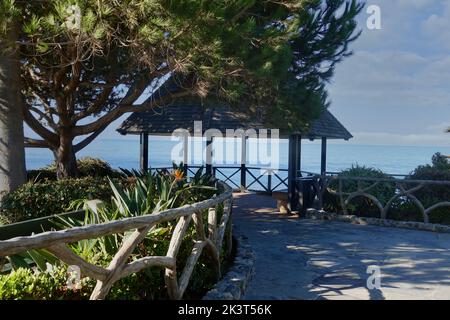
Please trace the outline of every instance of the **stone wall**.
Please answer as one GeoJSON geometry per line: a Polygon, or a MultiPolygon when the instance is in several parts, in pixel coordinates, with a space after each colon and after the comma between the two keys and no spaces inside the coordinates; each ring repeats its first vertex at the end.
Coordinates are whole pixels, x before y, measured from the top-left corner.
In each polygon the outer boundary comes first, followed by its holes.
{"type": "Polygon", "coordinates": [[[247,286],[253,275],[254,271],[255,255],[246,237],[240,233],[238,229],[234,226],[233,230],[236,249],[236,255],[232,266],[224,276],[203,298],[203,300],[239,300],[243,298],[247,286]]]}

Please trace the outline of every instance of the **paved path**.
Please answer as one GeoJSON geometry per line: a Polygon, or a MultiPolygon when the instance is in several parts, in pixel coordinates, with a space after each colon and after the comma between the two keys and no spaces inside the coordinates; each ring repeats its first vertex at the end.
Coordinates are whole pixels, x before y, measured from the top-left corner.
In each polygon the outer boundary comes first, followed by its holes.
{"type": "Polygon", "coordinates": [[[340,222],[318,221],[286,217],[274,212],[275,202],[269,197],[250,194],[235,194],[234,223],[248,238],[256,254],[256,273],[247,290],[245,299],[427,299],[450,299],[450,234],[441,234],[428,232],[371,226],[354,225],[340,222]],[[375,265],[381,268],[381,289],[368,290],[367,285],[367,266],[375,265]]]}

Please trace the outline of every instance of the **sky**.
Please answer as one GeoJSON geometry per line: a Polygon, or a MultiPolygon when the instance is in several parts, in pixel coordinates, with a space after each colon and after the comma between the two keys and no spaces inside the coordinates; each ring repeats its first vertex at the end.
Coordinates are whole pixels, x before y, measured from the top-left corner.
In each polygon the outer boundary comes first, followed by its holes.
{"type": "Polygon", "coordinates": [[[351,143],[364,144],[450,146],[450,134],[443,133],[450,125],[450,0],[366,0],[366,7],[361,13],[358,19],[358,27],[362,32],[360,38],[351,45],[354,54],[337,66],[334,79],[328,87],[331,104],[330,110],[352,133],[355,137],[351,143]],[[376,5],[380,7],[381,29],[368,29],[367,20],[370,16],[366,10],[369,5],[376,5]]]}
{"type": "MultiPolygon", "coordinates": [[[[358,30],[362,31],[361,36],[350,46],[354,54],[338,65],[333,79],[328,86],[331,112],[344,124],[355,137],[349,143],[366,145],[435,146],[450,147],[450,134],[443,133],[450,125],[450,0],[366,0],[366,6],[358,17],[358,30]],[[367,26],[367,19],[372,16],[365,10],[372,5],[380,7],[381,29],[370,30],[367,26]]],[[[121,137],[115,130],[127,116],[127,114],[110,125],[98,139],[108,139],[121,137]]],[[[26,135],[30,137],[30,130],[26,128],[26,135]]]]}

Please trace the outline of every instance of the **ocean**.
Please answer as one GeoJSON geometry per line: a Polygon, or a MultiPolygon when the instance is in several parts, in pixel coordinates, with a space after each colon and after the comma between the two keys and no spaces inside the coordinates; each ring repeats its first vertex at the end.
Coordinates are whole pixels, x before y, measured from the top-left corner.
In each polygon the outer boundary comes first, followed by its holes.
{"type": "MultiPolygon", "coordinates": [[[[439,152],[450,156],[450,147],[414,146],[395,146],[361,145],[350,143],[334,143],[329,140],[328,147],[327,170],[334,172],[348,168],[355,164],[363,165],[380,169],[386,173],[399,174],[407,174],[414,170],[417,166],[431,163],[431,158],[434,153],[439,152]]],[[[139,136],[113,139],[99,139],[93,142],[76,156],[80,157],[87,156],[100,158],[109,162],[113,168],[139,168],[139,136]]],[[[172,165],[172,149],[182,145],[176,141],[171,141],[171,137],[151,137],[149,144],[149,162],[152,167],[163,167],[172,165]]],[[[320,143],[304,141],[302,147],[302,171],[320,172],[320,143]]],[[[34,169],[46,166],[53,161],[52,153],[45,149],[26,149],[26,156],[27,169],[34,169]]],[[[225,161],[216,160],[217,164],[235,165],[239,163],[240,151],[240,145],[228,144],[225,152],[219,140],[215,145],[215,153],[228,155],[225,161]],[[234,150],[234,157],[228,157],[234,150]]],[[[287,168],[288,150],[288,144],[286,140],[281,140],[277,151],[271,159],[276,159],[279,168],[287,168]]],[[[254,142],[250,140],[248,148],[249,166],[259,166],[258,163],[251,163],[250,157],[254,156],[254,142]]],[[[194,153],[191,149],[189,163],[201,165],[201,159],[194,159],[194,153]]],[[[205,152],[197,151],[196,155],[202,154],[205,152]]]]}

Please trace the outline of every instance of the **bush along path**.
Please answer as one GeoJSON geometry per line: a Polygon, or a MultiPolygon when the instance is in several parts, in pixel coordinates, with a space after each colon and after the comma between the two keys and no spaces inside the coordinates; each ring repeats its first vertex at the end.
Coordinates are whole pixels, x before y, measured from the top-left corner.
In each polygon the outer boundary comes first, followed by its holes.
{"type": "Polygon", "coordinates": [[[200,170],[191,178],[186,178],[181,170],[134,177],[130,187],[122,187],[109,180],[113,200],[99,207],[87,209],[85,220],[63,219],[56,221],[62,231],[23,238],[16,240],[18,248],[11,243],[0,243],[0,252],[10,255],[0,265],[6,274],[0,276],[0,299],[52,299],[56,297],[66,299],[104,298],[113,299],[156,299],[199,298],[214,285],[220,275],[221,267],[230,256],[231,241],[229,231],[231,191],[200,170]],[[69,288],[59,280],[68,269],[58,259],[70,264],[79,265],[84,276],[79,289],[69,288]],[[53,238],[50,246],[44,244],[46,236],[53,238]],[[78,232],[73,232],[72,226],[85,228],[78,232]],[[181,271],[177,284],[177,270],[181,271]],[[71,245],[63,245],[65,239],[71,245]],[[21,253],[24,247],[30,251],[21,253]],[[36,242],[42,238],[42,245],[36,242]],[[94,279],[102,281],[96,283],[94,279]]]}
{"type": "Polygon", "coordinates": [[[28,171],[28,182],[13,192],[5,194],[0,205],[0,224],[8,224],[58,214],[72,210],[71,204],[75,201],[82,199],[88,200],[93,199],[109,202],[113,194],[108,179],[112,179],[115,183],[127,185],[128,181],[125,176],[118,171],[111,168],[109,164],[103,160],[86,157],[77,161],[80,174],[79,178],[56,181],[56,168],[54,164],[41,169],[33,170],[28,171]]]}

